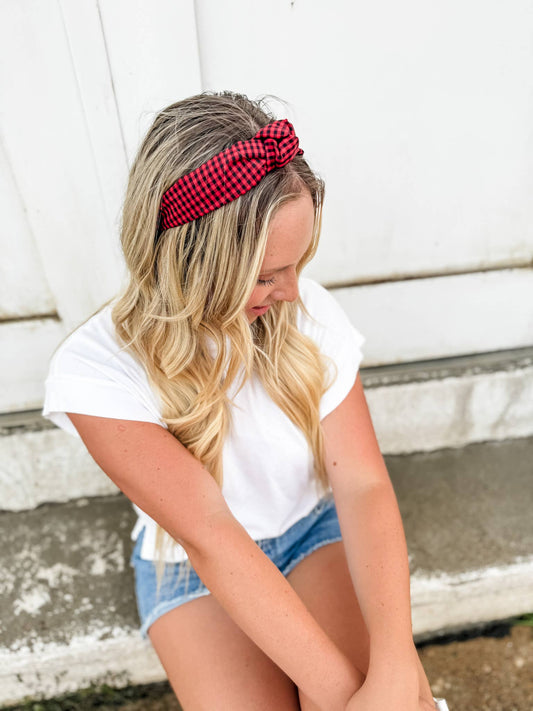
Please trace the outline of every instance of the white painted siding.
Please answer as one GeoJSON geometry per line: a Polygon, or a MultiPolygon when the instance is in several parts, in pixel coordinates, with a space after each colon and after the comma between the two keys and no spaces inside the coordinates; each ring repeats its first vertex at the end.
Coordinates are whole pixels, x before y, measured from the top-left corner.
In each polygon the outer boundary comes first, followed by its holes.
{"type": "Polygon", "coordinates": [[[531,346],[533,333],[533,269],[515,269],[473,274],[417,279],[333,290],[334,294],[363,334],[369,334],[364,349],[366,366],[425,360],[531,346]]]}
{"type": "Polygon", "coordinates": [[[55,303],[43,273],[41,261],[24,211],[24,207],[2,145],[0,141],[0,210],[2,217],[2,224],[0,228],[0,320],[21,318],[37,313],[46,314],[55,312],[55,303]]]}
{"type": "Polygon", "coordinates": [[[119,288],[124,274],[118,239],[120,211],[129,165],[138,143],[156,111],[172,101],[201,90],[193,1],[161,0],[153,2],[38,0],[20,0],[0,7],[0,91],[4,100],[0,117],[4,154],[2,173],[4,226],[1,233],[2,263],[0,270],[0,318],[30,320],[0,325],[0,338],[9,346],[2,349],[2,380],[0,388],[0,412],[40,408],[49,356],[65,334],[109,299],[119,288]],[[43,320],[34,317],[57,312],[59,319],[43,320]]]}
{"type": "Polygon", "coordinates": [[[99,4],[109,61],[127,154],[131,162],[136,153],[139,143],[152,121],[156,111],[182,98],[202,91],[193,0],[100,0],[99,4]]]}
{"type": "Polygon", "coordinates": [[[46,277],[55,299],[59,315],[69,328],[94,310],[117,289],[120,278],[120,263],[116,236],[108,218],[85,113],[60,6],[52,0],[26,0],[9,3],[9,22],[0,22],[0,45],[1,85],[4,107],[1,119],[6,152],[40,253],[46,277]]]}
{"type": "Polygon", "coordinates": [[[41,407],[44,394],[44,380],[48,363],[56,347],[66,334],[63,326],[59,320],[54,318],[36,319],[0,323],[0,370],[1,376],[0,399],[0,412],[35,409],[41,407]]]}
{"type": "MultiPolygon", "coordinates": [[[[355,323],[367,336],[366,366],[533,345],[533,287],[530,276],[533,257],[533,95],[529,88],[533,64],[533,5],[527,0],[424,3],[419,0],[352,3],[347,0],[273,0],[266,5],[238,0],[76,0],[17,0],[0,6],[0,127],[4,152],[2,258],[0,270],[0,318],[26,318],[57,313],[57,340],[118,290],[123,271],[118,242],[118,225],[128,166],[154,113],[167,104],[205,89],[243,91],[253,97],[273,93],[290,102],[289,107],[274,103],[276,114],[293,119],[308,159],[327,180],[327,196],[322,245],[307,274],[332,287],[346,287],[337,293],[355,323]]],[[[2,376],[10,379],[0,411],[39,407],[39,386],[33,387],[46,372],[51,330],[46,331],[42,362],[27,366],[17,356],[2,376]]]]}
{"type": "Polygon", "coordinates": [[[327,180],[328,195],[324,221],[324,240],[311,273],[330,284],[505,267],[531,263],[533,252],[533,95],[530,89],[533,66],[533,4],[528,0],[427,3],[420,0],[372,2],[273,0],[265,12],[251,12],[248,0],[200,0],[198,20],[205,88],[243,90],[253,96],[269,92],[288,100],[305,152],[327,180]],[[238,41],[227,43],[239,26],[238,41]]]}

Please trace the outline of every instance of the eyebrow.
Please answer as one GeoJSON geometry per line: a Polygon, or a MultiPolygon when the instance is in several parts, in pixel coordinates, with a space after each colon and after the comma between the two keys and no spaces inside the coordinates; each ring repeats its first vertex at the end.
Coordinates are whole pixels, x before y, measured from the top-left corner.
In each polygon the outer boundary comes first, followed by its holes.
{"type": "Polygon", "coordinates": [[[282,271],[292,265],[284,265],[286,266],[274,268],[262,270],[260,273],[260,276],[271,274],[273,274],[277,272],[282,271]]]}

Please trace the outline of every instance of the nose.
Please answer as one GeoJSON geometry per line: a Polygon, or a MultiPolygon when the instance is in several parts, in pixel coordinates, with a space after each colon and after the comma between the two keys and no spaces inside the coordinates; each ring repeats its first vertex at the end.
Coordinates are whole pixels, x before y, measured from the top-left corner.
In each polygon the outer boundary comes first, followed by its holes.
{"type": "Polygon", "coordinates": [[[295,301],[298,297],[299,293],[298,288],[298,277],[295,269],[284,274],[282,283],[279,286],[275,297],[277,300],[281,300],[291,302],[295,301]]]}

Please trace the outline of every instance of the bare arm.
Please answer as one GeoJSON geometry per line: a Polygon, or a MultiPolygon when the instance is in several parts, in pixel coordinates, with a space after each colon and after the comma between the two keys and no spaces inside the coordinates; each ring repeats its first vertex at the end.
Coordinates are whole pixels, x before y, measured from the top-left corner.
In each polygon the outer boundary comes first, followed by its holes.
{"type": "Polygon", "coordinates": [[[227,612],[251,639],[287,673],[300,688],[321,707],[329,710],[344,709],[348,700],[360,683],[358,673],[341,653],[310,614],[284,577],[231,514],[216,483],[202,464],[164,428],[154,424],[73,414],[68,414],[93,458],[130,500],[158,522],[170,535],[184,547],[196,572],[227,612]]]}
{"type": "MultiPolygon", "coordinates": [[[[390,694],[392,707],[409,709],[417,707],[419,695],[431,702],[431,692],[420,665],[412,637],[409,572],[407,548],[401,518],[396,499],[375,435],[359,376],[354,386],[342,403],[323,420],[326,466],[334,494],[351,574],[358,599],[370,635],[370,662],[367,681],[373,682],[386,703],[386,694],[390,694]],[[405,694],[406,706],[400,703],[399,693],[405,694]]],[[[382,708],[375,703],[378,699],[368,696],[369,708],[382,708]]],[[[354,704],[353,709],[367,707],[354,704]]],[[[365,692],[361,691],[361,700],[365,692]]]]}

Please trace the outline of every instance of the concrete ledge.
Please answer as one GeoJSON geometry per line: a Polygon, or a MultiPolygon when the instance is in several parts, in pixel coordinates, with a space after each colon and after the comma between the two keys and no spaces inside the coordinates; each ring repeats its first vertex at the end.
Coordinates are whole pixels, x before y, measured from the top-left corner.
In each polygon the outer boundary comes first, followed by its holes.
{"type": "Polygon", "coordinates": [[[14,511],[31,509],[45,502],[62,502],[82,497],[103,496],[117,493],[118,489],[96,464],[80,440],[58,429],[38,413],[25,413],[17,416],[0,416],[0,489],[2,493],[0,509],[14,511]]]}
{"type": "MultiPolygon", "coordinates": [[[[474,442],[527,437],[533,434],[533,348],[434,361],[364,369],[362,376],[380,445],[384,454],[396,454],[435,450],[447,447],[462,447],[474,442]]],[[[0,487],[3,493],[0,507],[7,511],[30,509],[46,502],[59,502],[86,496],[101,496],[116,493],[117,489],[92,460],[79,440],[55,428],[37,412],[0,416],[0,487]]]]}
{"type": "Polygon", "coordinates": [[[527,437],[533,434],[533,349],[523,349],[517,352],[489,354],[438,361],[425,364],[410,364],[369,369],[361,373],[380,446],[384,453],[391,454],[431,451],[447,447],[464,447],[469,443],[527,437]]]}
{"type": "Polygon", "coordinates": [[[413,603],[413,629],[418,642],[441,635],[459,631],[488,622],[509,618],[533,611],[533,556],[514,563],[468,571],[457,575],[437,574],[431,576],[415,575],[411,576],[411,595],[413,603]],[[441,627],[435,627],[437,620],[441,627]]]}
{"type": "Polygon", "coordinates": [[[533,438],[470,445],[460,449],[447,449],[436,452],[387,457],[387,464],[398,498],[409,547],[414,630],[419,639],[533,611],[533,491],[531,481],[533,454],[533,438]]]}
{"type": "MultiPolygon", "coordinates": [[[[3,610],[0,616],[0,705],[14,704],[26,697],[53,696],[104,681],[117,686],[156,681],[165,676],[149,645],[139,638],[131,569],[128,564],[131,547],[129,534],[134,518],[129,502],[122,495],[39,507],[31,512],[1,514],[0,589],[3,610]]],[[[533,438],[470,445],[462,449],[386,457],[402,513],[410,553],[414,633],[419,638],[533,611],[533,531],[531,481],[533,438]]]]}
{"type": "Polygon", "coordinates": [[[498,372],[514,372],[533,367],[533,347],[502,351],[481,353],[450,358],[444,358],[364,368],[361,373],[366,387],[375,387],[405,383],[423,382],[434,380],[475,375],[490,374],[498,372]]]}
{"type": "Polygon", "coordinates": [[[165,673],[149,642],[144,640],[134,631],[117,629],[115,636],[102,640],[97,640],[91,635],[74,637],[67,645],[48,643],[31,649],[20,649],[16,653],[0,651],[0,707],[20,703],[27,699],[51,698],[95,685],[105,684],[119,688],[130,685],[150,683],[166,679],[165,673]]]}
{"type": "MultiPolygon", "coordinates": [[[[142,640],[137,631],[117,628],[112,636],[97,641],[92,635],[73,637],[67,645],[50,643],[12,651],[0,650],[0,707],[21,702],[31,698],[51,698],[93,685],[104,684],[117,687],[158,682],[167,677],[149,642],[142,640]]],[[[503,619],[531,610],[531,606],[523,605],[533,586],[533,559],[526,564],[505,568],[474,571],[460,581],[456,578],[419,578],[412,580],[413,616],[413,628],[417,641],[460,630],[496,619],[503,619]],[[444,624],[439,630],[433,629],[434,620],[449,617],[450,607],[453,611],[453,625],[444,624]],[[483,610],[477,619],[472,617],[472,608],[483,610]],[[502,594],[504,588],[509,596],[502,594]]]]}

